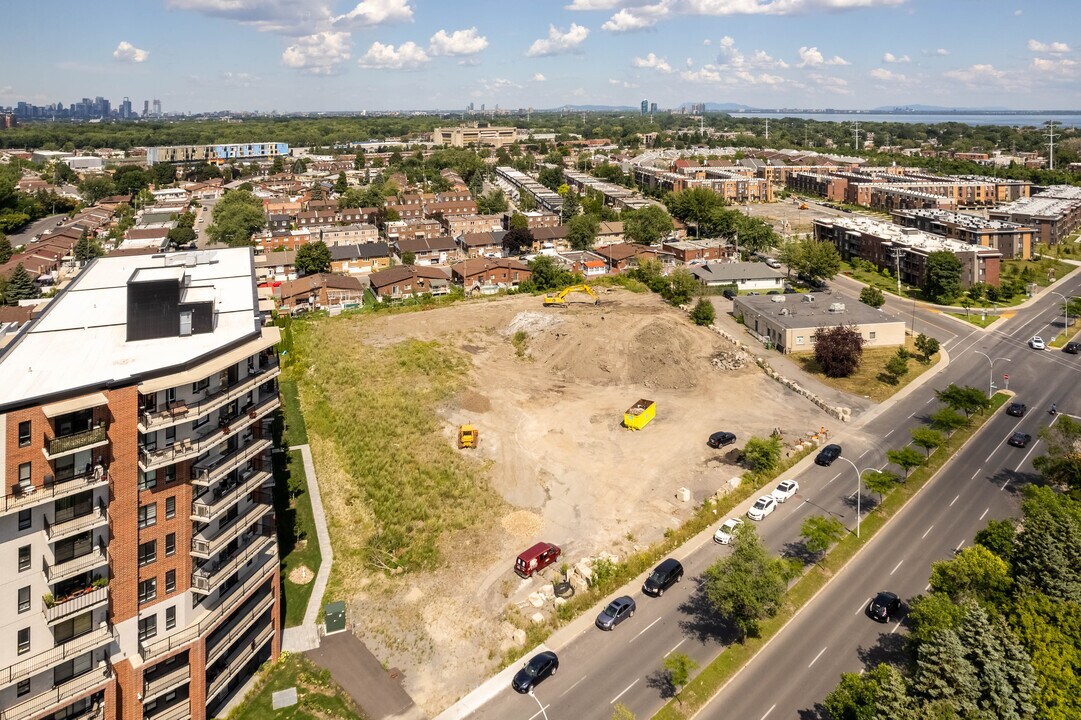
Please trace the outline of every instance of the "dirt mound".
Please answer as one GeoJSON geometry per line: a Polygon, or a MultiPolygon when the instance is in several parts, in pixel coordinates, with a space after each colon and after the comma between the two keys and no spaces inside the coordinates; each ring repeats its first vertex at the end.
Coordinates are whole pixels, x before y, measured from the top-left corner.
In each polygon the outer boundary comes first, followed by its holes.
{"type": "Polygon", "coordinates": [[[503,529],[513,536],[516,542],[525,540],[536,536],[544,527],[544,520],[537,514],[523,509],[509,513],[501,518],[501,524],[503,529]]]}
{"type": "Polygon", "coordinates": [[[674,389],[694,388],[698,383],[698,372],[701,367],[701,359],[696,355],[699,351],[699,339],[691,329],[674,324],[670,319],[662,320],[658,319],[651,322],[634,336],[629,346],[630,378],[641,377],[641,383],[651,388],[674,389]]]}
{"type": "Polygon", "coordinates": [[[459,405],[463,411],[474,413],[484,413],[489,412],[492,408],[491,402],[489,398],[473,389],[466,389],[459,395],[459,405]]]}
{"type": "Polygon", "coordinates": [[[299,565],[290,571],[288,575],[288,580],[296,585],[306,585],[314,579],[314,574],[311,569],[304,565],[299,565]]]}

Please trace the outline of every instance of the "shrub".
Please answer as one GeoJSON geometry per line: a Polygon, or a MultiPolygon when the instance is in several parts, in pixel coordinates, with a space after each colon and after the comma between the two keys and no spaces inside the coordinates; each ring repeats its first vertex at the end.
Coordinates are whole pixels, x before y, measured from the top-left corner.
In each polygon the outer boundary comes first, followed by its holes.
{"type": "Polygon", "coordinates": [[[695,324],[701,326],[707,326],[712,324],[717,316],[712,302],[705,298],[700,298],[692,310],[690,317],[695,324]]]}

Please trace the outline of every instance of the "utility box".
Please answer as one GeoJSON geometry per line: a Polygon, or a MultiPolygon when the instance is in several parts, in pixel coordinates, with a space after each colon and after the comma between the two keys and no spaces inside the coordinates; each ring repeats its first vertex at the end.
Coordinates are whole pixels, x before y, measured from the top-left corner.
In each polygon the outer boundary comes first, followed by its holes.
{"type": "Polygon", "coordinates": [[[341,601],[328,603],[325,608],[325,634],[328,635],[346,630],[346,616],[345,603],[341,601]]]}
{"type": "Polygon", "coordinates": [[[637,430],[641,430],[653,420],[655,416],[655,402],[647,399],[640,399],[625,412],[623,423],[628,429],[637,430]]]}

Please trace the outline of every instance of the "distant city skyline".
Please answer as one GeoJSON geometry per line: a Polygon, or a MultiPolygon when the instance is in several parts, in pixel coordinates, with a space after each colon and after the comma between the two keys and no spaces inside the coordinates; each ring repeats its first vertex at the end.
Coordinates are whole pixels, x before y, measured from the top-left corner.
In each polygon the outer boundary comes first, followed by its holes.
{"type": "Polygon", "coordinates": [[[551,0],[547,2],[468,0],[453,5],[426,0],[124,0],[102,4],[72,23],[55,23],[73,11],[71,0],[41,0],[7,7],[10,54],[0,86],[0,105],[78,103],[82,97],[106,97],[116,109],[124,96],[131,98],[133,115],[141,115],[143,99],[159,99],[167,112],[278,112],[434,109],[463,109],[469,106],[554,108],[567,104],[637,106],[644,97],[661,110],[692,102],[736,103],[756,107],[865,109],[918,104],[955,107],[1006,107],[1017,110],[1081,109],[1081,68],[1071,32],[1081,18],[1081,6],[1049,0],[944,4],[930,0],[551,0]],[[48,26],[50,41],[46,52],[35,29],[48,26]]]}

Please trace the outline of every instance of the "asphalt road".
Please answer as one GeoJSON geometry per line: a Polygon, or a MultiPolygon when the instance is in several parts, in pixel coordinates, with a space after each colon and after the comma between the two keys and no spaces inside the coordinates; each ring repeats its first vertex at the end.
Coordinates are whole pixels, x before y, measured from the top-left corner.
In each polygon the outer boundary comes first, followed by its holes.
{"type": "Polygon", "coordinates": [[[66,214],[59,214],[51,215],[31,223],[20,232],[14,233],[7,235],[13,248],[21,245],[30,245],[35,236],[48,230],[57,228],[57,221],[67,217],[66,214]]]}
{"type": "MultiPolygon", "coordinates": [[[[1031,470],[1031,458],[1040,453],[1038,444],[1022,451],[1004,444],[1015,427],[1035,436],[1049,418],[1044,410],[1057,401],[1060,411],[1081,414],[1081,396],[1069,394],[1078,381],[1079,358],[1056,351],[1030,351],[1026,339],[1062,322],[1057,297],[1048,295],[989,333],[917,309],[916,329],[937,336],[951,354],[951,365],[930,383],[837,435],[847,457],[861,469],[886,466],[885,451],[905,445],[911,429],[938,406],[932,389],[954,382],[984,387],[988,380],[988,361],[975,351],[986,352],[995,362],[996,383],[1002,387],[1002,367],[1010,373],[1010,388],[1033,410],[1021,420],[998,413],[950,464],[800,616],[703,711],[701,717],[739,719],[813,717],[813,708],[836,683],[840,672],[876,664],[884,651],[896,647],[898,627],[878,625],[861,614],[868,598],[882,588],[908,598],[924,590],[932,561],[948,557],[989,520],[1017,512],[1017,489],[1031,470]]],[[[658,599],[634,592],[638,613],[608,634],[590,627],[559,649],[560,672],[537,687],[534,697],[518,695],[508,688],[470,717],[498,719],[610,719],[614,702],[625,704],[639,717],[649,717],[665,703],[667,690],[660,670],[663,657],[677,649],[703,665],[713,659],[726,643],[723,632],[697,590],[700,572],[729,551],[707,540],[688,552],[685,580],[658,599]]],[[[800,524],[807,516],[830,513],[853,529],[855,525],[856,472],[845,462],[826,468],[800,465],[793,474],[800,482],[801,492],[756,526],[765,544],[777,553],[798,540],[800,524]]],[[[1081,280],[1071,279],[1062,294],[1081,294],[1081,280]]],[[[867,492],[860,495],[864,515],[875,498],[867,492]]],[[[753,500],[743,503],[733,514],[744,513],[753,500]]]]}
{"type": "Polygon", "coordinates": [[[197,234],[196,244],[199,249],[203,249],[210,245],[209,238],[206,233],[206,229],[212,221],[212,211],[217,200],[206,200],[200,201],[201,207],[195,209],[196,217],[194,228],[197,234]]]}

